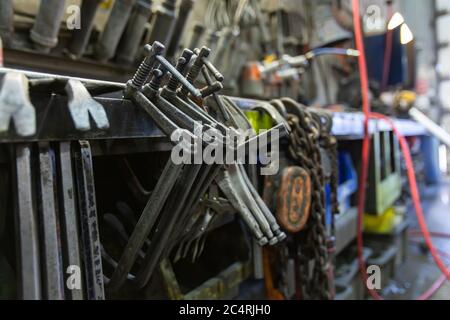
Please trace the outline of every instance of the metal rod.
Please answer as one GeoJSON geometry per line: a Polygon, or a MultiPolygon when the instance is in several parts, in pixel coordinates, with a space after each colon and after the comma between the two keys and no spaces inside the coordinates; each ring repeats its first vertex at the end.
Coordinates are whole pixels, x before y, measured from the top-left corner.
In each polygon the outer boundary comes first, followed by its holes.
{"type": "MultiPolygon", "coordinates": [[[[228,113],[220,97],[217,93],[213,93],[213,98],[217,105],[221,114],[226,123],[230,118],[228,113]]],[[[208,85],[212,85],[213,81],[211,77],[206,69],[206,67],[205,65],[202,69],[202,73],[208,85]]]]}
{"type": "Polygon", "coordinates": [[[33,195],[33,176],[31,167],[32,157],[32,150],[30,145],[17,145],[15,149],[15,164],[17,187],[16,193],[17,195],[17,209],[19,240],[20,250],[19,254],[20,268],[17,275],[20,279],[20,289],[21,298],[25,300],[40,300],[42,296],[41,293],[41,280],[40,257],[38,227],[39,221],[33,195]]]}
{"type": "Polygon", "coordinates": [[[130,65],[135,61],[139,47],[144,35],[147,24],[150,19],[152,13],[151,8],[151,1],[138,1],[135,6],[132,14],[129,20],[124,33],[120,41],[117,52],[117,56],[116,58],[118,62],[130,65]]]}
{"type": "Polygon", "coordinates": [[[180,41],[183,35],[187,22],[189,16],[192,10],[193,4],[193,0],[182,0],[178,10],[177,19],[175,24],[172,38],[170,40],[167,50],[167,58],[172,59],[176,55],[179,48],[180,41]]]}
{"type": "Polygon", "coordinates": [[[40,143],[39,149],[40,187],[39,199],[41,215],[43,245],[44,262],[43,260],[45,285],[45,298],[51,300],[64,300],[64,277],[62,263],[62,247],[59,235],[60,226],[59,225],[59,220],[57,216],[57,205],[55,201],[55,183],[54,179],[55,173],[55,165],[53,151],[48,143],[40,143]]]}
{"type": "Polygon", "coordinates": [[[13,21],[14,12],[13,11],[13,0],[2,0],[0,3],[0,36],[2,40],[4,46],[8,47],[12,45],[13,39],[14,28],[13,21]]]}
{"type": "Polygon", "coordinates": [[[183,166],[176,165],[169,159],[162,174],[158,181],[146,206],[143,211],[126,247],[125,248],[117,266],[107,286],[108,290],[115,291],[119,289],[126,279],[138,255],[139,251],[147,238],[161,212],[162,209],[181,172],[183,166]]]}
{"type": "Polygon", "coordinates": [[[111,88],[115,88],[119,91],[125,89],[126,85],[125,83],[113,82],[98,80],[83,78],[65,76],[47,73],[36,72],[32,71],[7,68],[0,67],[0,74],[4,74],[12,72],[23,74],[30,80],[39,80],[50,79],[63,82],[66,82],[71,79],[77,80],[83,83],[87,87],[88,91],[90,87],[100,87],[102,86],[111,88]]]}
{"type": "Polygon", "coordinates": [[[174,131],[178,130],[180,128],[153,104],[143,93],[137,92],[133,98],[133,102],[134,101],[146,111],[155,122],[158,127],[166,136],[170,137],[174,131]]]}
{"type": "Polygon", "coordinates": [[[163,0],[160,6],[156,9],[152,23],[151,31],[146,38],[146,43],[152,43],[156,41],[161,42],[165,47],[170,40],[172,36],[176,18],[175,11],[176,0],[163,0]]]}
{"type": "Polygon", "coordinates": [[[161,63],[166,70],[173,76],[176,76],[178,80],[185,89],[187,91],[194,97],[199,98],[202,96],[201,92],[190,82],[174,67],[162,56],[158,55],[157,57],[156,55],[156,60],[161,63]]]}
{"type": "Polygon", "coordinates": [[[199,24],[195,24],[192,33],[191,38],[189,42],[187,47],[192,50],[193,50],[199,47],[200,45],[201,40],[205,31],[205,27],[203,25],[199,24]]]}
{"type": "Polygon", "coordinates": [[[125,29],[128,20],[131,14],[132,9],[136,1],[137,0],[116,0],[112,9],[110,16],[106,25],[101,35],[98,43],[96,47],[95,56],[99,61],[105,62],[110,59],[114,56],[121,37],[125,29]]]}
{"type": "Polygon", "coordinates": [[[89,142],[85,141],[79,141],[75,154],[77,182],[78,206],[80,214],[80,220],[82,239],[84,266],[84,270],[86,282],[87,299],[92,300],[102,300],[105,298],[104,291],[103,272],[100,241],[96,203],[94,178],[92,156],[89,142]]]}
{"type": "Polygon", "coordinates": [[[431,134],[437,138],[443,143],[450,147],[450,134],[440,126],[433,121],[429,118],[423,113],[416,108],[411,108],[409,112],[409,115],[415,120],[426,128],[431,134]]]}
{"type": "Polygon", "coordinates": [[[84,53],[90,37],[93,28],[95,15],[96,15],[101,0],[83,0],[80,12],[81,25],[81,29],[76,29],[72,31],[73,33],[68,49],[69,52],[73,58],[77,58],[81,57],[84,53]]]}
{"type": "Polygon", "coordinates": [[[208,36],[207,43],[207,47],[211,49],[212,55],[212,59],[214,55],[215,54],[218,43],[218,42],[220,38],[219,32],[215,31],[213,32],[211,32],[208,36]]]}
{"type": "MultiPolygon", "coordinates": [[[[61,225],[62,242],[66,255],[65,261],[68,266],[77,266],[81,268],[82,265],[80,251],[79,223],[78,223],[76,207],[74,193],[75,195],[75,191],[73,165],[70,142],[61,142],[59,146],[59,164],[61,180],[61,188],[60,192],[61,196],[61,208],[62,214],[61,225]]],[[[83,282],[80,289],[74,288],[68,291],[69,297],[73,300],[82,300],[84,296],[83,292],[84,286],[83,282]]]]}
{"type": "Polygon", "coordinates": [[[150,279],[162,255],[164,250],[167,246],[170,235],[171,235],[175,225],[184,209],[187,198],[190,194],[190,190],[193,186],[196,177],[203,165],[192,165],[190,166],[185,166],[179,181],[176,186],[171,197],[174,201],[168,202],[167,206],[162,215],[160,226],[156,229],[146,253],[143,266],[136,276],[136,281],[140,288],[145,286],[150,279]]]}
{"type": "Polygon", "coordinates": [[[31,39],[34,43],[36,50],[47,53],[58,44],[58,34],[64,14],[65,0],[42,0],[40,4],[39,11],[30,34],[31,39]]]}

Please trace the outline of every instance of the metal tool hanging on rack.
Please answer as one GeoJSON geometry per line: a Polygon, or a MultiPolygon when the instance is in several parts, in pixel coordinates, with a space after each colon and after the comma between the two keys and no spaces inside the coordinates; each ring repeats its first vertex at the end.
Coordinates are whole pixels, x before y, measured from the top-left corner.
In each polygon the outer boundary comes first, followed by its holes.
{"type": "Polygon", "coordinates": [[[3,84],[0,93],[0,133],[8,132],[12,118],[15,128],[18,134],[25,137],[34,135],[36,132],[36,113],[29,96],[29,83],[27,77],[21,73],[11,72],[7,72],[3,78],[3,84]]]}
{"type": "MultiPolygon", "coordinates": [[[[131,269],[140,249],[157,222],[157,228],[154,232],[151,243],[139,272],[136,275],[135,282],[140,286],[144,286],[148,281],[155,267],[160,260],[161,254],[176,218],[180,215],[188,194],[186,187],[193,184],[200,169],[199,165],[190,166],[174,164],[170,159],[157,185],[132,234],[113,274],[108,283],[108,288],[115,291],[122,285],[131,269]],[[170,195],[178,201],[166,201],[170,195]],[[162,234],[157,230],[165,230],[162,234]],[[157,220],[161,214],[161,219],[157,220]]],[[[194,97],[201,97],[201,92],[185,79],[183,75],[160,55],[165,47],[156,41],[152,47],[147,47],[147,55],[133,79],[128,82],[125,96],[130,98],[137,104],[145,109],[164,133],[169,136],[176,130],[180,129],[179,124],[193,137],[194,127],[194,121],[158,95],[164,73],[161,69],[164,68],[172,74],[172,86],[176,78],[194,97]],[[150,76],[150,72],[153,76],[150,83],[144,86],[145,83],[150,76]],[[156,63],[161,65],[153,69],[156,63]],[[170,114],[169,118],[162,110],[170,114]]]]}
{"type": "Polygon", "coordinates": [[[155,10],[151,25],[150,31],[147,35],[145,39],[145,43],[152,43],[156,41],[160,42],[164,45],[167,45],[172,37],[176,21],[176,0],[163,0],[155,10]]]}
{"type": "Polygon", "coordinates": [[[131,14],[133,7],[137,0],[116,0],[111,11],[108,21],[101,34],[95,49],[95,56],[99,61],[105,62],[110,59],[115,55],[121,37],[126,27],[127,22],[131,14]]]}
{"type": "Polygon", "coordinates": [[[167,47],[167,56],[170,60],[174,58],[178,52],[179,47],[188,19],[193,8],[194,2],[193,0],[182,0],[179,6],[179,10],[178,10],[176,22],[174,26],[173,34],[167,47]]]}
{"type": "MultiPolygon", "coordinates": [[[[30,88],[36,91],[59,93],[65,92],[68,97],[68,108],[74,124],[77,130],[83,131],[87,131],[91,129],[90,116],[95,123],[98,129],[105,130],[110,127],[107,115],[102,105],[93,99],[86,86],[89,87],[89,83],[85,86],[82,79],[58,77],[53,78],[53,75],[42,75],[26,72],[7,72],[3,79],[3,84],[0,94],[0,101],[2,101],[0,108],[0,132],[7,132],[12,118],[16,130],[19,135],[24,137],[33,136],[36,132],[36,111],[31,103],[29,94],[30,88]],[[29,76],[32,80],[27,80],[29,76]]],[[[89,88],[94,92],[98,89],[103,90],[102,85],[92,82],[94,86],[89,88]]],[[[115,85],[114,83],[105,85],[106,90],[111,90],[115,85]]]]}
{"type": "MultiPolygon", "coordinates": [[[[251,183],[245,171],[241,165],[235,164],[230,164],[219,168],[219,175],[216,176],[215,182],[225,196],[227,201],[241,216],[243,220],[252,232],[260,245],[275,244],[283,240],[286,236],[280,229],[275,219],[264,203],[251,183]]],[[[186,220],[181,220],[179,231],[175,233],[173,243],[180,243],[175,255],[175,261],[185,257],[192,248],[193,256],[193,260],[198,257],[203,245],[205,231],[201,228],[207,229],[201,221],[206,218],[198,208],[188,215],[186,220]],[[177,237],[181,240],[176,241],[177,237]]],[[[224,110],[235,120],[231,122],[236,128],[245,129],[251,128],[244,116],[230,100],[226,103],[229,107],[224,110]]],[[[204,195],[204,190],[200,195],[204,195]]]]}
{"type": "Polygon", "coordinates": [[[94,25],[94,20],[101,0],[92,0],[88,1],[83,1],[81,7],[80,11],[81,21],[81,28],[73,30],[73,34],[68,48],[68,53],[72,58],[77,59],[81,57],[84,53],[88,44],[94,25]]]}
{"type": "MultiPolygon", "coordinates": [[[[230,177],[228,185],[239,184],[239,188],[233,192],[233,198],[249,207],[249,212],[244,213],[246,217],[252,217],[258,222],[249,224],[250,229],[261,228],[264,233],[260,232],[261,246],[269,242],[273,245],[285,238],[274,218],[254,189],[249,187],[249,181],[244,170],[238,164],[229,166],[200,164],[175,164],[169,159],[163,172],[126,244],[122,254],[107,282],[107,288],[112,292],[118,290],[128,278],[132,278],[136,286],[142,287],[147,284],[160,261],[169,254],[174,246],[180,241],[192,243],[196,239],[197,245],[194,251],[194,258],[198,256],[202,246],[198,246],[200,238],[208,228],[213,215],[197,215],[197,206],[207,190],[221,172],[227,172],[230,177]],[[146,249],[144,257],[139,259],[142,246],[149,240],[149,244],[146,249]],[[130,271],[137,262],[139,267],[135,275],[130,277],[130,271]],[[180,240],[178,235],[184,236],[180,240]]],[[[176,130],[183,129],[186,135],[198,144],[186,151],[188,152],[217,143],[225,144],[225,136],[232,128],[220,123],[192,100],[206,97],[220,90],[220,82],[217,81],[200,90],[193,85],[204,66],[216,79],[223,80],[223,76],[206,58],[210,50],[206,48],[199,49],[195,58],[190,50],[185,49],[176,66],[172,66],[162,55],[165,46],[155,41],[152,46],[146,46],[146,56],[132,80],[128,82],[124,92],[125,96],[144,109],[167,136],[171,136],[176,130]],[[166,72],[170,73],[169,82],[163,88],[163,81],[166,72]],[[195,60],[189,69],[189,63],[191,59],[195,60]],[[204,135],[212,130],[214,134],[204,135]]],[[[224,109],[227,114],[238,112],[224,109]]],[[[244,146],[238,144],[236,148],[244,146]]]]}
{"type": "Polygon", "coordinates": [[[52,48],[56,47],[58,40],[58,35],[65,12],[64,12],[66,0],[42,0],[39,7],[39,11],[32,29],[30,32],[30,37],[33,42],[35,49],[48,54],[52,48]]]}
{"type": "MultiPolygon", "coordinates": [[[[233,165],[231,168],[232,174],[229,173],[231,167],[226,166],[220,170],[219,178],[216,179],[218,184],[222,184],[224,189],[228,191],[227,196],[232,205],[241,213],[244,220],[255,235],[261,245],[269,243],[268,236],[272,245],[284,239],[284,233],[280,232],[275,220],[252,186],[249,184],[249,180],[244,171],[238,169],[233,165]],[[257,220],[260,222],[267,234],[267,236],[264,235],[257,220]],[[240,185],[240,189],[234,188],[234,182],[240,185]],[[273,230],[268,229],[270,224],[273,230]],[[276,239],[272,233],[277,235],[276,239]],[[247,202],[250,209],[247,209],[247,202]],[[235,180],[233,183],[231,176],[235,180]],[[222,172],[225,172],[223,177],[222,172]],[[270,220],[270,223],[266,220],[270,220]]],[[[236,106],[226,109],[223,100],[216,95],[214,98],[214,103],[218,101],[222,104],[222,108],[216,107],[218,111],[224,110],[228,118],[232,117],[234,120],[233,124],[235,128],[245,129],[249,129],[249,125],[244,115],[237,110],[236,106]],[[244,125],[237,124],[242,122],[244,125]]],[[[184,237],[178,250],[177,257],[183,246],[185,257],[190,245],[193,242],[192,235],[196,233],[192,231],[192,226],[196,224],[198,216],[192,216],[191,221],[185,220],[180,221],[182,238],[184,237]]],[[[203,73],[208,72],[203,65],[203,73]]],[[[205,57],[202,57],[200,61],[205,61],[205,57]]],[[[217,78],[221,78],[220,74],[216,75],[217,78]]]]}
{"type": "Polygon", "coordinates": [[[44,142],[36,144],[18,144],[15,148],[13,166],[15,177],[15,196],[17,215],[17,236],[20,244],[18,259],[20,267],[18,272],[20,295],[22,299],[66,299],[79,300],[84,298],[91,299],[104,299],[103,276],[98,226],[91,150],[88,142],[80,141],[73,144],[69,142],[62,142],[55,145],[44,142]],[[79,282],[81,287],[76,286],[70,290],[66,290],[66,272],[76,272],[76,267],[81,278],[79,282]]]}
{"type": "Polygon", "coordinates": [[[14,32],[14,17],[13,0],[5,0],[0,3],[0,35],[2,42],[5,47],[9,47],[13,44],[14,32]]]}
{"type": "Polygon", "coordinates": [[[136,3],[120,41],[117,50],[116,59],[119,63],[123,63],[130,66],[135,60],[140,46],[141,41],[146,30],[152,14],[152,1],[143,1],[141,0],[136,3]]]}
{"type": "Polygon", "coordinates": [[[86,131],[91,129],[89,118],[91,116],[98,128],[104,130],[109,128],[109,122],[103,106],[92,98],[88,91],[80,81],[71,79],[67,83],[65,90],[69,99],[68,106],[71,116],[76,128],[81,131],[86,131]]]}

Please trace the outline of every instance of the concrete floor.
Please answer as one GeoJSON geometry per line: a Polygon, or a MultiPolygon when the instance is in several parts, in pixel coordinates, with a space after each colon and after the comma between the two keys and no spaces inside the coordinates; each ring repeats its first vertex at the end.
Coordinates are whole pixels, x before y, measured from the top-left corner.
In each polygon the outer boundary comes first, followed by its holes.
{"type": "MultiPolygon", "coordinates": [[[[385,290],[384,295],[387,299],[402,300],[411,300],[416,298],[425,292],[442,274],[435,265],[431,255],[426,251],[422,238],[411,238],[409,244],[408,258],[406,262],[397,273],[397,276],[385,290]]],[[[430,231],[450,234],[450,178],[444,181],[439,187],[428,188],[424,193],[422,199],[422,203],[428,225],[430,231]]],[[[434,300],[450,300],[450,283],[448,280],[432,298],[434,300]]],[[[450,254],[450,239],[443,239],[433,238],[435,246],[440,250],[450,254]]],[[[418,229],[416,220],[414,210],[410,210],[411,230],[418,229]]],[[[450,259],[444,259],[442,260],[450,266],[450,259]]]]}

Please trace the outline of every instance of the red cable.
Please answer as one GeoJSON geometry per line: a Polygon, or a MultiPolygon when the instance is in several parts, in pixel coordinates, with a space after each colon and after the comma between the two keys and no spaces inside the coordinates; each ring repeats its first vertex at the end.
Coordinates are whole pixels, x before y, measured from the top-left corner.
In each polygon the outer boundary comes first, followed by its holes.
{"type": "Polygon", "coordinates": [[[417,300],[423,301],[424,300],[429,300],[443,285],[446,281],[447,279],[445,275],[443,273],[438,280],[423,294],[416,299],[417,300]]]}
{"type": "Polygon", "coordinates": [[[442,257],[448,259],[450,259],[450,254],[447,253],[438,249],[437,250],[438,254],[442,257]]]}
{"type": "MultiPolygon", "coordinates": [[[[441,257],[448,259],[450,259],[450,254],[441,250],[437,249],[436,250],[441,257]]],[[[409,241],[414,243],[416,244],[420,244],[423,242],[417,239],[409,239],[409,241]]]]}
{"type": "Polygon", "coordinates": [[[397,129],[391,119],[384,115],[375,113],[371,113],[372,118],[384,120],[392,126],[393,131],[400,143],[400,145],[406,164],[411,193],[419,225],[425,241],[431,253],[436,264],[445,276],[450,280],[450,272],[440,258],[432,241],[430,233],[427,227],[422,207],[413,165],[412,157],[411,156],[408,143],[404,136],[397,129]]]}
{"type": "MultiPolygon", "coordinates": [[[[381,90],[384,91],[388,85],[390,76],[390,73],[392,61],[393,36],[393,30],[388,30],[386,34],[385,48],[384,57],[383,73],[382,75],[381,90]]],[[[387,15],[388,19],[392,19],[393,13],[392,3],[388,3],[388,11],[387,15]]]]}
{"type": "MultiPolygon", "coordinates": [[[[432,243],[431,236],[433,235],[442,237],[448,235],[440,233],[430,233],[427,228],[421,204],[420,195],[418,191],[417,183],[414,170],[412,158],[410,152],[408,143],[405,137],[400,133],[391,119],[384,115],[376,113],[370,113],[370,118],[379,119],[389,123],[396,137],[399,141],[402,152],[405,159],[413,202],[414,204],[417,217],[420,226],[421,232],[430,251],[437,265],[443,274],[427,291],[415,300],[429,300],[442,286],[449,277],[450,272],[442,261],[440,256],[446,257],[450,256],[447,253],[437,250],[432,243]]],[[[380,300],[384,299],[374,290],[369,290],[369,292],[374,299],[380,300]]],[[[366,270],[365,265],[362,272],[366,270]]],[[[360,227],[359,230],[363,230],[360,227]]]]}
{"type": "MultiPolygon", "coordinates": [[[[441,275],[432,285],[427,291],[416,299],[417,300],[429,300],[443,285],[446,281],[447,279],[445,275],[441,273],[441,275]]],[[[447,253],[440,250],[437,250],[440,256],[445,258],[450,259],[450,254],[447,253]]],[[[418,241],[412,241],[416,243],[418,241]]]]}
{"type": "MultiPolygon", "coordinates": [[[[437,238],[450,239],[450,234],[443,233],[439,232],[429,232],[431,236],[432,237],[437,238]]],[[[413,230],[409,232],[409,236],[417,237],[421,237],[423,236],[420,230],[413,230]]]]}
{"type": "MultiPolygon", "coordinates": [[[[352,0],[353,18],[355,33],[356,48],[360,52],[359,61],[359,66],[361,86],[362,104],[364,115],[364,136],[362,150],[362,161],[360,179],[359,183],[358,206],[357,233],[358,260],[360,266],[361,276],[365,284],[367,283],[366,265],[363,256],[363,237],[362,230],[365,205],[366,183],[367,178],[370,153],[370,145],[369,122],[370,118],[382,119],[390,123],[396,136],[399,140],[408,171],[408,176],[413,200],[421,231],[424,237],[426,243],[437,265],[444,275],[446,279],[450,279],[450,272],[446,268],[439,256],[431,240],[429,232],[427,228],[420,201],[420,196],[418,190],[412,161],[407,141],[398,131],[391,120],[387,116],[371,113],[370,108],[368,80],[368,76],[365,53],[364,43],[360,17],[360,9],[359,0],[352,0]]],[[[419,299],[427,299],[439,288],[440,278],[427,292],[419,297],[419,299]]],[[[374,289],[367,288],[370,294],[374,299],[379,300],[383,299],[374,289]]]]}
{"type": "MultiPolygon", "coordinates": [[[[369,94],[368,77],[365,50],[360,15],[360,9],[359,0],[352,0],[353,20],[355,31],[355,36],[356,48],[360,53],[358,58],[359,66],[362,101],[362,108],[365,116],[364,119],[364,136],[362,148],[362,164],[361,173],[359,179],[358,207],[357,226],[357,245],[358,259],[362,280],[366,285],[368,277],[366,271],[367,270],[363,254],[363,237],[362,233],[363,217],[365,205],[366,183],[368,172],[368,166],[370,154],[370,144],[369,125],[370,107],[369,94]]],[[[382,298],[374,289],[367,288],[371,296],[377,300],[381,300],[382,298]]]]}

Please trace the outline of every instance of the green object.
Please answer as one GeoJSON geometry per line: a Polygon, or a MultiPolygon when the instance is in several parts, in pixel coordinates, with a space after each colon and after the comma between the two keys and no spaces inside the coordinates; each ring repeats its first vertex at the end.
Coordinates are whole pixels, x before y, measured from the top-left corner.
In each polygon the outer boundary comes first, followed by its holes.
{"type": "Polygon", "coordinates": [[[370,163],[369,179],[367,192],[366,213],[374,215],[381,215],[391,208],[401,195],[401,185],[400,152],[399,145],[392,132],[379,132],[374,134],[372,140],[372,147],[370,163]]]}
{"type": "Polygon", "coordinates": [[[172,300],[214,300],[231,299],[237,296],[239,291],[239,286],[242,282],[250,277],[251,271],[251,266],[250,262],[236,262],[218,274],[191,291],[185,294],[182,293],[181,289],[172,266],[169,260],[165,259],[160,263],[160,270],[163,280],[163,285],[168,297],[172,300]]]}
{"type": "Polygon", "coordinates": [[[269,130],[274,127],[273,126],[273,122],[271,118],[268,114],[262,112],[256,111],[246,111],[245,114],[250,123],[252,127],[257,133],[261,130],[269,130]]]}

